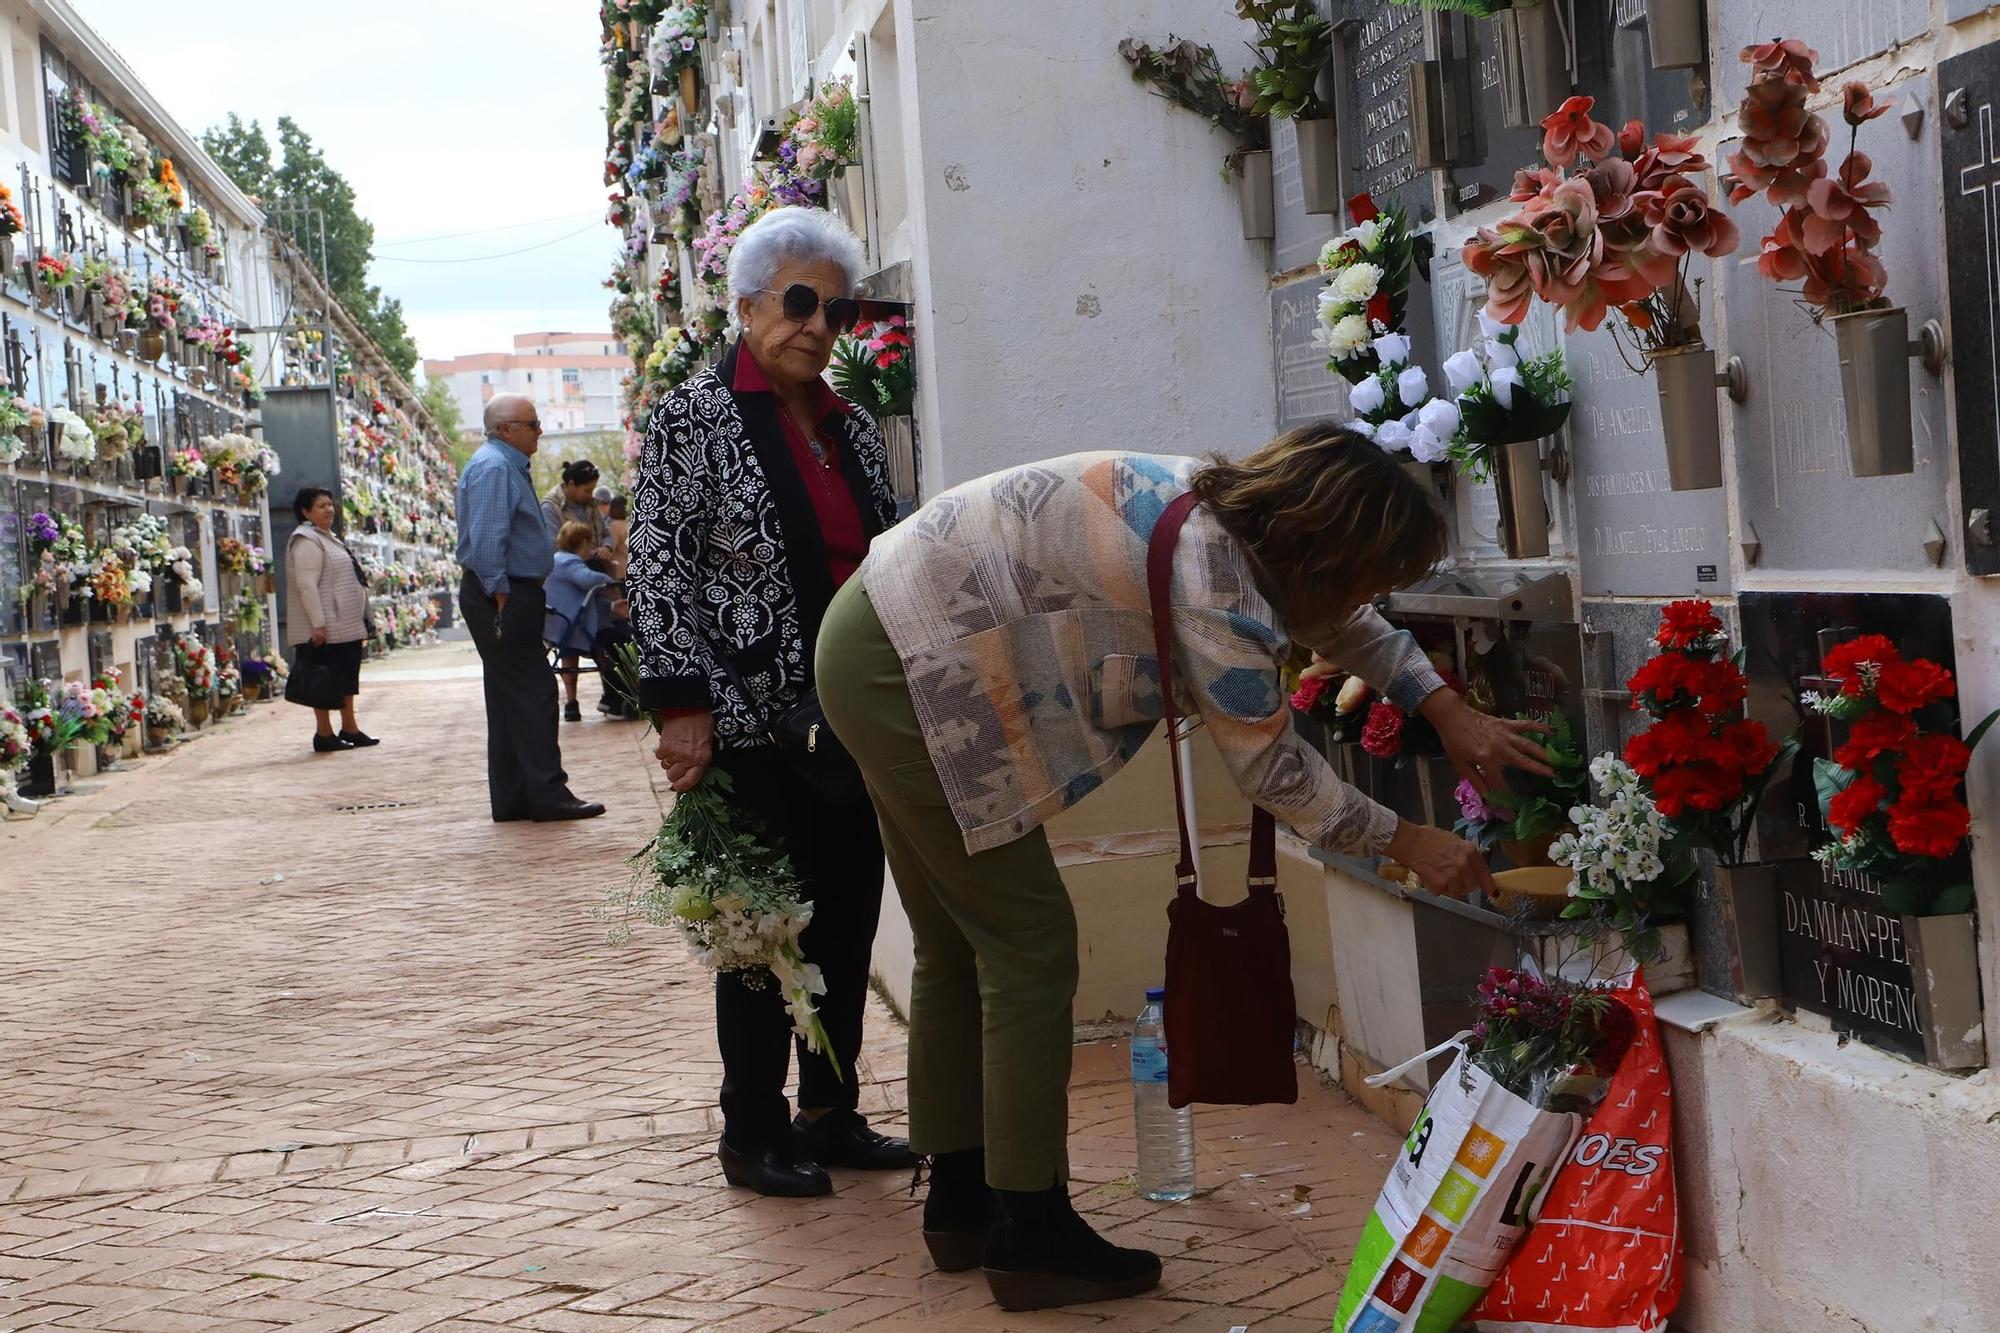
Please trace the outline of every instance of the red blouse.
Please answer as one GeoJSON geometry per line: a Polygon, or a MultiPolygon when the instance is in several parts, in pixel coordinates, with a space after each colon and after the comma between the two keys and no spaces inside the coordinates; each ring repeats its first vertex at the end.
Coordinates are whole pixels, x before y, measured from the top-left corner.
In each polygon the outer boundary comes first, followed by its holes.
{"type": "MultiPolygon", "coordinates": [[[[860,511],[842,470],[836,442],[842,437],[834,420],[849,413],[849,407],[823,381],[816,379],[811,384],[815,431],[825,450],[825,462],[815,457],[803,427],[778,403],[778,417],[818,520],[835,589],[844,584],[858,569],[867,552],[867,539],[860,511]]],[[[739,351],[732,389],[739,392],[775,393],[771,383],[746,346],[739,351]]]]}

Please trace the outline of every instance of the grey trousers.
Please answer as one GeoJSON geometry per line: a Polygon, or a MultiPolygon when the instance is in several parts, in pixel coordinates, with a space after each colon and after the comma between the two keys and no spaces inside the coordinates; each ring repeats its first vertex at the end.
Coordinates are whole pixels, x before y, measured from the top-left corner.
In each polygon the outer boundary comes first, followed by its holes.
{"type": "Polygon", "coordinates": [[[546,658],[541,637],[546,607],[542,585],[514,579],[504,614],[469,572],[461,580],[459,608],[482,661],[486,717],[489,795],[492,815],[497,820],[527,817],[531,808],[558,804],[571,799],[558,745],[559,713],[555,678],[546,658]]]}

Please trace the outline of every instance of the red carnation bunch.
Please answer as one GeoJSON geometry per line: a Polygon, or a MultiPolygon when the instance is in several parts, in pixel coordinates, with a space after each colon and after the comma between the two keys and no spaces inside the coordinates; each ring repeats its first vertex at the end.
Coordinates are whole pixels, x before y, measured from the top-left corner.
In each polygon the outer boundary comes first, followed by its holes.
{"type": "Polygon", "coordinates": [[[1989,715],[1966,741],[1956,736],[1955,681],[1950,670],[1928,659],[1905,659],[1888,637],[1870,633],[1844,643],[1826,653],[1822,672],[1841,687],[1835,696],[1808,695],[1808,703],[1848,728],[1831,759],[1818,760],[1815,767],[1824,818],[1840,841],[1816,853],[1825,863],[1882,878],[1885,896],[1897,911],[1963,911],[1970,901],[1970,885],[1944,882],[1962,878],[1963,868],[1951,865],[1970,829],[1970,816],[1960,792],[1971,751],[1993,720],[1989,715]]]}
{"type": "Polygon", "coordinates": [[[1360,741],[1363,751],[1379,759],[1391,759],[1399,755],[1402,748],[1405,717],[1401,710],[1387,700],[1377,700],[1370,708],[1360,741]]]}
{"type": "Polygon", "coordinates": [[[1723,626],[1709,602],[1689,599],[1665,607],[1656,640],[1662,651],[1648,661],[1627,681],[1636,707],[1652,716],[1652,725],[1627,743],[1623,759],[1646,781],[1658,809],[1697,844],[1711,847],[1724,865],[1740,864],[1755,810],[1780,757],[1795,749],[1794,742],[1775,743],[1762,723],[1740,716],[1749,685],[1739,662],[1723,655],[1723,626]]]}

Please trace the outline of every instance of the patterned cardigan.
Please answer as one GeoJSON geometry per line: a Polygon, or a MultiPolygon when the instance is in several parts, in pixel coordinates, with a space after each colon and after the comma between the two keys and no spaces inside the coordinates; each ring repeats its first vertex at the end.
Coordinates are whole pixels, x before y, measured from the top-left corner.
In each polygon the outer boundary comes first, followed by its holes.
{"type": "MultiPolygon", "coordinates": [[[[766,718],[798,698],[812,683],[812,648],[835,589],[813,504],[787,446],[773,395],[732,391],[738,349],[733,346],[721,362],[668,393],[649,420],[630,514],[628,592],[641,661],[640,704],[647,708],[711,708],[717,748],[750,748],[767,744],[766,718]],[[722,652],[758,699],[748,702],[716,664],[722,652]]],[[[840,419],[842,471],[871,540],[894,521],[895,509],[882,435],[868,415],[852,405],[840,419]]]]}
{"type": "MultiPolygon", "coordinates": [[[[943,494],[875,543],[860,575],[904,669],[933,761],[970,853],[1011,842],[1101,785],[1136,753],[1163,717],[1145,573],[1147,544],[1154,521],[1201,464],[1193,458],[1095,452],[1059,458],[989,476],[943,494]]],[[[1326,850],[1380,852],[1396,831],[1396,815],[1338,779],[1323,755],[1295,734],[1279,675],[1293,639],[1256,579],[1246,553],[1213,516],[1198,507],[1189,517],[1176,552],[1171,597],[1183,714],[1201,717],[1243,794],[1326,850]]],[[[1413,639],[1367,608],[1324,634],[1303,629],[1295,635],[1411,710],[1443,683],[1413,639]]]]}

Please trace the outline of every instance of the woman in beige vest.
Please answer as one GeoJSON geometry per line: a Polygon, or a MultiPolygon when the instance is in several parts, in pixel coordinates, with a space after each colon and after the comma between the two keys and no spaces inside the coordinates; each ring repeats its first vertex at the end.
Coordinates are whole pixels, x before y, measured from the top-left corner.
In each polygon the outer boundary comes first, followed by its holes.
{"type": "Polygon", "coordinates": [[[328,708],[315,707],[316,729],[312,748],[319,753],[376,745],[378,740],[361,732],[353,709],[366,636],[367,590],[362,583],[354,557],[333,530],[337,510],[330,490],[309,486],[299,491],[293,507],[300,523],[288,542],[286,557],[288,588],[287,641],[294,649],[334,669],[341,724],[336,734],[328,708]]]}

